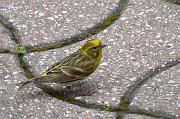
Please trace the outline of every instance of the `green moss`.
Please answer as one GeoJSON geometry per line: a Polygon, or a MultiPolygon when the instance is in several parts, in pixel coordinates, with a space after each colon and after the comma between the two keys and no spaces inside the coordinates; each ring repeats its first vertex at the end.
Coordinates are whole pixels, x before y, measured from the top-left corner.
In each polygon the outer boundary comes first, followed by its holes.
{"type": "Polygon", "coordinates": [[[96,34],[100,32],[106,28],[119,18],[125,7],[127,6],[128,0],[124,0],[126,1],[122,1],[121,5],[119,5],[119,7],[108,16],[107,17],[107,18],[102,21],[101,22],[97,24],[93,27],[84,31],[79,34],[73,36],[69,38],[63,39],[58,43],[46,44],[43,45],[45,46],[33,46],[26,48],[28,52],[45,51],[52,49],[60,48],[65,46],[70,45],[74,43],[78,43],[76,42],[81,41],[96,34]]]}
{"type": "Polygon", "coordinates": [[[26,53],[26,49],[22,46],[18,44],[17,43],[15,50],[16,53],[19,54],[25,54],[26,53]]]}
{"type": "Polygon", "coordinates": [[[25,76],[30,79],[32,79],[34,76],[32,74],[29,70],[25,70],[25,76]]]}
{"type": "Polygon", "coordinates": [[[103,103],[105,102],[102,102],[102,104],[99,104],[98,107],[100,110],[106,110],[106,111],[111,109],[108,108],[111,108],[107,105],[103,103]]]}
{"type": "Polygon", "coordinates": [[[125,96],[122,96],[121,99],[121,101],[119,105],[120,110],[124,111],[127,110],[128,107],[130,103],[129,100],[129,98],[125,96]]]}
{"type": "Polygon", "coordinates": [[[46,51],[52,49],[60,48],[62,47],[58,44],[51,44],[53,45],[50,44],[48,45],[41,46],[31,47],[26,47],[27,51],[27,52],[31,52],[42,51],[46,51]]]}
{"type": "Polygon", "coordinates": [[[180,5],[180,0],[163,0],[169,2],[180,5]]]}
{"type": "Polygon", "coordinates": [[[18,54],[18,58],[20,63],[20,67],[23,68],[24,72],[26,77],[30,79],[34,77],[32,72],[28,69],[29,66],[24,62],[23,58],[23,54],[18,54]]]}
{"type": "Polygon", "coordinates": [[[99,109],[104,110],[108,110],[109,109],[107,105],[105,105],[101,104],[100,106],[99,104],[99,109]]]}
{"type": "Polygon", "coordinates": [[[119,16],[117,15],[110,15],[112,16],[108,16],[102,23],[98,24],[95,28],[95,32],[97,33],[101,31],[110,25],[117,19],[118,19],[119,16]]]}

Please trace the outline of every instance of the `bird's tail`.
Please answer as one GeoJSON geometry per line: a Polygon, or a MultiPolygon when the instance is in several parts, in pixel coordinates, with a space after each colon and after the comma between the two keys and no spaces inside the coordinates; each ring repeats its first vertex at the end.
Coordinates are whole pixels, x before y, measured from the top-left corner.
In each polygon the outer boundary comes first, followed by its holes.
{"type": "Polygon", "coordinates": [[[27,80],[29,81],[25,81],[15,84],[20,87],[17,89],[20,90],[22,89],[26,86],[33,83],[33,81],[31,80],[27,80]]]}
{"type": "Polygon", "coordinates": [[[37,77],[34,77],[29,80],[18,83],[15,85],[19,86],[18,90],[20,90],[29,85],[35,83],[42,82],[46,82],[49,80],[40,80],[44,77],[40,76],[35,76],[37,77]]]}

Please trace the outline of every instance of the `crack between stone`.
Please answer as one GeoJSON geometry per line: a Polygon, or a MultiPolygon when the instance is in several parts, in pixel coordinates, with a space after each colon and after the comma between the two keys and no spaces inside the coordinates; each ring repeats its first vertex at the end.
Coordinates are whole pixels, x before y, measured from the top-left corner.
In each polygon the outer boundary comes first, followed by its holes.
{"type": "MultiPolygon", "coordinates": [[[[27,52],[44,51],[52,49],[58,48],[72,44],[82,40],[86,39],[86,38],[96,34],[103,30],[110,25],[119,18],[123,11],[127,5],[129,1],[130,0],[121,0],[118,5],[117,9],[114,10],[106,19],[101,22],[97,24],[92,28],[86,30],[80,34],[78,34],[69,38],[63,40],[61,43],[61,45],[59,45],[60,43],[56,43],[52,45],[47,44],[43,44],[43,47],[26,47],[27,52]]],[[[99,104],[93,103],[92,104],[85,102],[77,100],[71,97],[69,97],[65,95],[58,97],[57,96],[59,95],[53,95],[59,93],[54,90],[53,89],[49,90],[51,88],[47,87],[45,89],[43,85],[38,85],[38,87],[45,91],[47,93],[54,97],[67,102],[78,105],[82,107],[84,106],[84,107],[88,108],[104,110],[113,111],[117,111],[118,108],[109,106],[103,104],[99,104]],[[49,91],[51,92],[48,92],[49,91]]],[[[20,42],[20,38],[18,34],[19,34],[17,29],[9,22],[8,23],[8,19],[4,17],[4,16],[0,14],[0,21],[6,29],[10,32],[9,35],[10,35],[12,40],[16,42],[16,44],[21,44],[20,42]]],[[[24,54],[18,54],[19,65],[24,71],[26,77],[30,79],[31,78],[34,76],[32,72],[29,70],[27,65],[24,61],[23,58],[24,54]]],[[[8,53],[8,52],[11,53],[7,50],[1,50],[3,54],[3,52],[8,53]]]]}
{"type": "Polygon", "coordinates": [[[180,0],[164,0],[162,1],[168,2],[174,4],[180,5],[180,0]]]}
{"type": "Polygon", "coordinates": [[[14,25],[10,22],[9,22],[8,18],[7,18],[1,14],[0,15],[0,22],[8,32],[9,35],[12,40],[13,41],[17,44],[21,44],[20,40],[21,38],[19,34],[19,33],[18,29],[14,27],[14,25]]]}
{"type": "MultiPolygon", "coordinates": [[[[170,68],[179,64],[180,64],[180,58],[178,58],[176,59],[168,62],[163,66],[164,65],[159,66],[155,67],[157,68],[151,69],[146,73],[138,78],[137,79],[133,84],[129,86],[127,90],[121,98],[119,105],[119,108],[122,110],[127,110],[134,97],[134,96],[143,85],[149,80],[155,76],[159,74],[164,71],[168,70],[170,68]]],[[[170,2],[175,4],[180,5],[180,0],[164,0],[162,1],[170,2]]],[[[124,113],[117,113],[116,115],[116,119],[123,119],[124,117],[124,113]]],[[[161,117],[164,119],[164,118],[171,119],[179,119],[178,117],[174,117],[172,114],[169,118],[167,117],[161,117]]],[[[147,113],[146,113],[143,115],[149,116],[153,116],[152,114],[148,114],[151,112],[147,113]]],[[[161,114],[165,114],[164,111],[163,113],[159,113],[161,114]]]]}
{"type": "Polygon", "coordinates": [[[0,52],[1,54],[10,53],[15,53],[13,52],[12,51],[8,49],[4,49],[0,48],[0,52]]]}
{"type": "MultiPolygon", "coordinates": [[[[120,109],[125,110],[129,109],[128,108],[128,107],[132,101],[140,88],[152,78],[157,75],[164,71],[168,70],[168,69],[172,68],[172,67],[177,65],[180,64],[180,58],[176,58],[178,59],[175,59],[165,63],[164,65],[161,65],[149,70],[150,71],[148,71],[143,75],[138,78],[137,79],[133,84],[129,86],[127,90],[121,98],[119,105],[120,109]]],[[[150,116],[152,115],[148,115],[146,116],[150,116]]],[[[160,113],[159,113],[159,114],[164,115],[160,113]]],[[[158,112],[157,115],[158,116],[158,112]]],[[[121,113],[120,115],[122,115],[121,113]]]]}
{"type": "MultiPolygon", "coordinates": [[[[141,109],[137,107],[133,106],[128,106],[126,110],[121,109],[118,105],[112,106],[114,105],[108,105],[95,103],[91,103],[81,100],[75,99],[74,97],[68,96],[67,95],[60,92],[46,85],[42,84],[40,84],[36,83],[35,85],[42,90],[51,96],[51,97],[56,98],[63,101],[67,102],[71,104],[77,105],[83,108],[87,108],[100,110],[101,111],[116,112],[122,114],[122,115],[127,114],[135,114],[148,116],[165,119],[177,119],[179,118],[175,116],[167,113],[168,112],[157,111],[159,110],[154,110],[148,109],[150,110],[141,109]]],[[[178,60],[174,60],[167,63],[163,67],[159,66],[160,67],[156,69],[161,69],[163,70],[159,70],[160,71],[156,73],[159,73],[166,70],[164,69],[169,69],[169,68],[174,66],[180,63],[180,62],[179,58],[178,60]]],[[[21,67],[26,70],[25,71],[26,73],[25,72],[26,77],[32,78],[33,76],[33,74],[28,70],[28,66],[25,65],[27,64],[20,63],[20,67],[21,67]]],[[[21,62],[23,59],[22,55],[21,55],[18,57],[21,62]]],[[[133,92],[129,93],[131,94],[128,94],[129,96],[132,95],[133,92]]],[[[136,88],[135,90],[137,90],[136,88]]]]}
{"type": "MultiPolygon", "coordinates": [[[[155,110],[148,110],[140,109],[136,107],[129,106],[132,101],[134,97],[134,95],[143,85],[145,83],[151,78],[164,71],[180,63],[179,59],[172,61],[166,63],[164,67],[160,66],[147,72],[146,74],[141,77],[139,77],[137,81],[132,85],[131,85],[125,93],[121,98],[122,99],[119,105],[120,106],[109,106],[104,104],[90,103],[72,98],[74,97],[67,96],[45,85],[41,85],[37,84],[35,85],[40,88],[51,96],[58,99],[68,102],[72,104],[78,105],[81,107],[86,108],[97,109],[102,111],[115,112],[123,114],[136,114],[149,116],[158,118],[169,119],[179,119],[173,115],[169,114],[166,112],[159,111],[155,110]]],[[[28,52],[45,51],[47,50],[54,49],[69,45],[85,39],[100,32],[109,26],[117,20],[123,12],[126,7],[128,4],[129,0],[121,0],[119,3],[117,8],[101,22],[97,24],[93,27],[84,31],[80,34],[75,35],[68,38],[64,39],[58,43],[48,44],[41,44],[44,46],[26,46],[27,53],[28,52]]],[[[14,27],[12,23],[9,22],[7,18],[0,14],[0,23],[2,23],[5,28],[9,31],[9,34],[12,40],[16,42],[16,44],[21,44],[20,40],[19,31],[14,27]]],[[[20,63],[20,67],[24,70],[25,76],[28,78],[32,78],[33,76],[32,72],[29,70],[27,64],[24,62],[23,57],[25,55],[21,54],[23,55],[18,55],[18,59],[20,63]]],[[[2,53],[11,53],[10,50],[3,49],[1,50],[0,51],[2,53]]]]}
{"type": "Polygon", "coordinates": [[[121,15],[125,9],[128,4],[129,0],[120,0],[119,4],[118,2],[118,7],[114,10],[103,20],[95,25],[91,28],[87,29],[83,31],[79,34],[74,35],[68,38],[63,39],[58,42],[54,43],[44,44],[40,44],[37,46],[26,46],[25,49],[29,52],[44,51],[52,49],[60,48],[65,46],[73,44],[86,39],[87,38],[92,36],[100,32],[115,22],[121,15]]]}
{"type": "MultiPolygon", "coordinates": [[[[94,35],[100,32],[115,22],[121,15],[125,9],[128,4],[129,0],[120,0],[118,4],[118,7],[114,10],[103,20],[95,25],[91,28],[87,29],[83,31],[79,34],[74,35],[70,37],[63,39],[58,42],[52,43],[43,44],[39,44],[35,46],[25,46],[26,51],[29,52],[36,52],[45,51],[53,49],[59,48],[76,43],[94,35]]],[[[21,44],[20,39],[21,41],[21,38],[19,34],[19,32],[8,19],[1,14],[0,15],[0,23],[2,23],[5,28],[9,31],[9,34],[12,40],[16,42],[16,44],[21,44]]],[[[0,51],[1,53],[1,49],[0,51]]],[[[3,51],[2,52],[3,54],[3,51]]]]}
{"type": "Polygon", "coordinates": [[[136,106],[129,106],[126,112],[128,114],[136,114],[141,115],[148,116],[160,119],[180,119],[180,118],[167,112],[161,111],[160,110],[148,109],[149,110],[142,109],[136,106]]]}
{"type": "Polygon", "coordinates": [[[148,109],[150,110],[140,109],[139,107],[133,106],[129,106],[125,111],[120,109],[118,106],[109,105],[94,103],[88,103],[88,102],[76,99],[73,97],[71,97],[59,92],[52,88],[43,84],[40,84],[36,83],[35,85],[54,98],[56,98],[63,101],[68,102],[72,104],[74,104],[84,108],[96,109],[101,111],[116,112],[124,114],[135,114],[149,116],[158,118],[167,119],[178,119],[177,117],[173,115],[166,112],[163,112],[163,111],[148,109]]]}
{"type": "Polygon", "coordinates": [[[24,62],[23,56],[25,55],[19,54],[18,53],[17,57],[19,61],[19,67],[21,67],[24,72],[25,76],[29,79],[33,78],[34,77],[33,73],[29,70],[29,66],[25,63],[27,62],[24,62]]]}

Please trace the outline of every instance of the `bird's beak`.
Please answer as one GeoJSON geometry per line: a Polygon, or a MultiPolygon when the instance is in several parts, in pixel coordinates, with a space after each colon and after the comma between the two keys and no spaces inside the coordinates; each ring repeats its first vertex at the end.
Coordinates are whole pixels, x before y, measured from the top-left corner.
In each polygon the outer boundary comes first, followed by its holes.
{"type": "Polygon", "coordinates": [[[101,44],[101,46],[99,47],[103,48],[107,46],[106,44],[101,44]]]}

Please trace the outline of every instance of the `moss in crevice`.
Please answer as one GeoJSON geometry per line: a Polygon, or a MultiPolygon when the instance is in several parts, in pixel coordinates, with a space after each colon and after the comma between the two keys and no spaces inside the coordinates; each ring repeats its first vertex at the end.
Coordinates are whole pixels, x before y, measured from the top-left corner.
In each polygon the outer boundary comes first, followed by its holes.
{"type": "Polygon", "coordinates": [[[180,0],[165,0],[163,1],[169,2],[175,4],[180,5],[180,0]]]}
{"type": "Polygon", "coordinates": [[[93,109],[97,109],[102,111],[106,111],[115,112],[119,111],[119,108],[118,107],[110,106],[103,104],[93,103],[89,103],[85,101],[76,99],[75,98],[62,93],[54,89],[53,88],[46,85],[45,84],[35,83],[35,85],[45,92],[51,96],[60,100],[68,102],[72,104],[79,105],[81,107],[93,109]]]}
{"type": "Polygon", "coordinates": [[[134,83],[135,84],[130,85],[127,90],[121,98],[119,105],[119,107],[122,111],[124,110],[125,112],[128,108],[130,104],[134,98],[135,95],[142,86],[149,80],[155,76],[161,73],[162,72],[167,70],[172,67],[178,65],[176,64],[180,64],[180,58],[179,58],[172,60],[168,62],[163,65],[160,65],[152,69],[151,69],[148,71],[143,75],[138,78],[137,79],[134,83]]]}
{"type": "Polygon", "coordinates": [[[27,52],[25,48],[19,44],[17,44],[15,48],[15,53],[20,54],[21,54],[21,55],[26,53],[27,52]]]}
{"type": "Polygon", "coordinates": [[[129,0],[120,0],[119,4],[118,2],[118,7],[103,20],[95,25],[91,28],[89,28],[83,31],[79,34],[77,34],[68,38],[64,39],[61,40],[55,43],[49,43],[36,46],[28,46],[26,47],[28,52],[45,51],[52,49],[60,48],[65,46],[73,44],[86,39],[87,38],[100,32],[115,22],[121,15],[125,9],[128,4],[129,0]]]}
{"type": "Polygon", "coordinates": [[[161,119],[179,119],[179,117],[178,117],[174,114],[173,114],[166,112],[154,109],[149,108],[148,110],[140,108],[136,106],[129,106],[127,110],[126,109],[126,114],[135,114],[147,116],[156,118],[161,119]]]}
{"type": "Polygon", "coordinates": [[[45,45],[41,44],[40,46],[30,47],[32,46],[27,46],[24,48],[28,51],[26,52],[32,52],[45,51],[53,49],[61,48],[62,47],[58,44],[51,44],[53,45],[49,44],[43,44],[45,45]]]}
{"type": "Polygon", "coordinates": [[[12,26],[14,25],[10,22],[9,22],[8,18],[7,18],[1,14],[0,15],[0,22],[8,32],[7,32],[11,38],[16,44],[20,44],[20,40],[21,38],[19,34],[19,30],[16,28],[14,27],[16,26],[12,26]]]}
{"type": "Polygon", "coordinates": [[[29,70],[29,66],[24,62],[23,57],[25,55],[19,54],[18,53],[18,58],[20,65],[21,69],[22,67],[24,71],[26,77],[30,79],[34,77],[33,73],[29,70]]]}
{"type": "Polygon", "coordinates": [[[120,110],[124,111],[127,110],[128,107],[130,103],[129,98],[126,96],[122,96],[121,99],[121,103],[120,101],[119,106],[120,110]]]}
{"type": "MultiPolygon", "coordinates": [[[[104,104],[90,103],[84,101],[76,100],[75,98],[67,96],[49,87],[41,86],[43,85],[37,84],[38,88],[39,87],[44,91],[53,97],[58,98],[56,99],[62,100],[68,102],[72,104],[78,105],[85,108],[97,109],[102,111],[117,112],[124,112],[132,114],[138,114],[145,115],[153,117],[162,117],[164,116],[161,114],[167,115],[163,117],[167,117],[174,119],[175,119],[172,115],[168,115],[166,113],[162,113],[151,111],[142,110],[135,109],[133,113],[133,111],[129,106],[129,105],[131,101],[128,97],[134,98],[132,97],[131,97],[135,92],[138,89],[149,79],[147,78],[151,78],[161,72],[179,63],[180,62],[172,62],[170,63],[165,65],[165,68],[158,68],[153,72],[150,71],[149,74],[145,75],[143,81],[142,81],[138,83],[136,81],[136,85],[134,86],[134,90],[132,90],[127,93],[121,98],[121,103],[120,101],[119,107],[109,106],[104,104]]],[[[86,38],[98,33],[110,25],[115,21],[118,19],[129,0],[121,0],[119,6],[116,11],[115,11],[104,20],[100,23],[99,23],[92,28],[85,31],[80,34],[74,36],[70,38],[64,39],[63,42],[45,45],[44,46],[32,47],[27,47],[27,51],[30,52],[40,51],[44,51],[52,49],[60,48],[60,47],[69,45],[85,39],[86,38]]],[[[20,67],[24,69],[25,74],[27,78],[31,78],[33,77],[33,73],[28,69],[28,65],[24,62],[23,58],[23,54],[26,52],[25,48],[20,45],[17,45],[16,50],[15,50],[18,55],[18,58],[20,62],[20,67]]],[[[4,27],[10,31],[11,39],[15,41],[18,44],[20,44],[20,39],[18,31],[12,24],[8,22],[8,20],[0,15],[0,22],[6,26],[4,27]]],[[[170,0],[175,2],[173,3],[180,4],[179,0],[172,0],[170,0]]],[[[5,54],[10,52],[8,50],[4,50],[5,54]]]]}
{"type": "Polygon", "coordinates": [[[0,52],[1,54],[6,53],[14,53],[8,49],[0,49],[0,52]]]}

